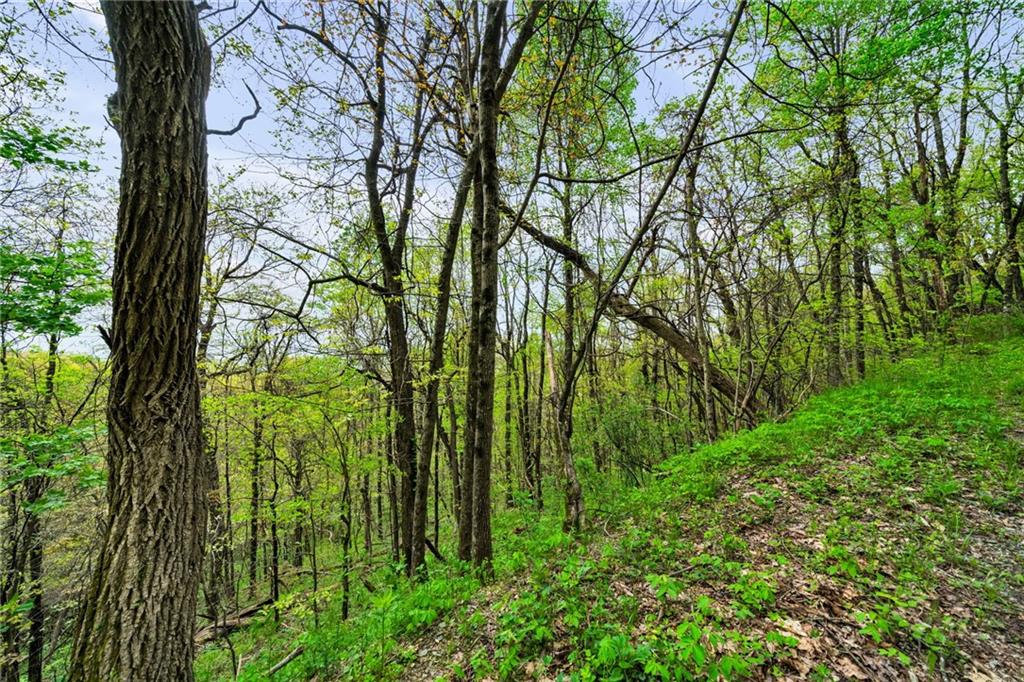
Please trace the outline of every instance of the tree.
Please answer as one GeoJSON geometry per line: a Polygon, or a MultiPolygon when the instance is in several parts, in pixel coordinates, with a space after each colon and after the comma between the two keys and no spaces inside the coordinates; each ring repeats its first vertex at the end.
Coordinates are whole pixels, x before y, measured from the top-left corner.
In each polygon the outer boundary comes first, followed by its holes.
{"type": "MultiPolygon", "coordinates": [[[[23,400],[16,401],[21,412],[32,410],[32,415],[21,414],[22,428],[8,426],[2,444],[4,468],[3,483],[11,500],[20,499],[25,515],[23,532],[6,538],[8,571],[3,581],[2,593],[5,604],[15,597],[20,580],[20,570],[16,570],[20,553],[28,563],[27,597],[30,601],[29,616],[28,678],[30,682],[41,682],[43,675],[43,650],[45,638],[45,613],[42,588],[43,566],[42,514],[59,505],[59,498],[48,495],[55,479],[80,473],[85,462],[73,454],[79,438],[67,425],[51,425],[59,345],[63,337],[82,331],[74,319],[83,309],[106,300],[106,292],[100,281],[99,263],[89,242],[64,243],[64,230],[61,226],[54,241],[52,253],[20,253],[5,245],[0,246],[0,279],[5,285],[0,297],[0,352],[3,358],[5,394],[11,390],[7,365],[10,332],[44,337],[47,347],[43,387],[34,407],[23,400]]],[[[10,506],[13,521],[19,516],[18,504],[10,506]]],[[[6,623],[5,628],[15,629],[14,623],[6,623]]],[[[17,667],[15,663],[12,667],[16,677],[17,667]]]]}
{"type": "Polygon", "coordinates": [[[191,680],[195,613],[207,517],[207,489],[200,418],[196,348],[207,211],[205,100],[209,85],[210,56],[199,24],[198,7],[189,2],[123,3],[104,0],[102,7],[109,31],[118,87],[110,101],[122,143],[121,191],[113,277],[113,316],[110,334],[111,374],[107,413],[109,431],[107,521],[92,580],[79,620],[69,678],[76,681],[139,680],[191,680]]]}

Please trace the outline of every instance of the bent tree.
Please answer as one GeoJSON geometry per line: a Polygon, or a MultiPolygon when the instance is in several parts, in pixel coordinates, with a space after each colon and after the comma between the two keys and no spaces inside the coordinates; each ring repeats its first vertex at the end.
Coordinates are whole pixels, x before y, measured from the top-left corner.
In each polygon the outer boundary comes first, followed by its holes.
{"type": "Polygon", "coordinates": [[[196,357],[196,344],[207,207],[205,100],[209,82],[209,53],[199,25],[198,10],[191,2],[133,3],[103,2],[117,78],[117,91],[111,99],[112,118],[121,137],[122,166],[113,281],[113,313],[110,333],[111,373],[107,410],[109,432],[107,518],[104,536],[78,625],[69,680],[192,680],[193,633],[207,510],[196,357]]]}

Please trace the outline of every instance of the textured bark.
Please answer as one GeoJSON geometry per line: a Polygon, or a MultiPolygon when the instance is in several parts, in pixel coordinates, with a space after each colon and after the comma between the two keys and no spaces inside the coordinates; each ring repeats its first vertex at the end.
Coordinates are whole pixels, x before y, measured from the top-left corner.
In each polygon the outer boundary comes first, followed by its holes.
{"type": "Polygon", "coordinates": [[[473,211],[470,238],[472,292],[470,306],[470,324],[468,347],[465,426],[463,430],[465,446],[460,464],[460,472],[458,540],[458,555],[461,561],[470,561],[472,557],[474,512],[473,498],[474,494],[475,434],[477,424],[478,392],[479,319],[480,253],[481,234],[483,222],[483,194],[482,175],[478,167],[473,184],[473,211]]]}
{"type": "Polygon", "coordinates": [[[197,8],[190,2],[124,3],[103,1],[119,87],[115,97],[122,151],[121,191],[113,277],[113,321],[111,333],[111,373],[107,412],[109,434],[107,522],[91,585],[81,612],[68,679],[77,682],[192,680],[193,632],[207,516],[207,486],[202,440],[196,360],[196,345],[207,208],[205,99],[209,81],[209,54],[199,25],[197,8]]]}
{"type": "Polygon", "coordinates": [[[496,333],[498,298],[498,252],[500,237],[500,206],[497,152],[497,139],[499,98],[497,86],[500,69],[501,40],[506,8],[505,0],[496,0],[487,4],[485,29],[481,49],[481,76],[479,101],[480,153],[480,167],[483,198],[483,218],[478,251],[480,259],[477,271],[480,286],[474,287],[478,300],[476,367],[470,368],[476,380],[476,408],[473,447],[473,547],[472,556],[474,564],[490,573],[493,551],[491,529],[491,468],[494,422],[493,410],[495,378],[496,333]]]}

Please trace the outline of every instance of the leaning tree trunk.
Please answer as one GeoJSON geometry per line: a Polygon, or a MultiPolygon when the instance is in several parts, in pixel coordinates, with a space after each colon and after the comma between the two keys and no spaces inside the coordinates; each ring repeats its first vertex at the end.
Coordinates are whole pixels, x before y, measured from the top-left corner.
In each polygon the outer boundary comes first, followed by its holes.
{"type": "Polygon", "coordinates": [[[126,3],[103,0],[119,89],[111,101],[122,142],[121,194],[113,276],[113,322],[110,336],[111,372],[107,411],[109,433],[107,522],[92,581],[79,620],[68,679],[75,682],[192,680],[193,634],[206,524],[208,482],[204,464],[196,360],[196,345],[207,208],[205,102],[209,81],[209,52],[200,29],[197,7],[190,2],[126,3]]]}

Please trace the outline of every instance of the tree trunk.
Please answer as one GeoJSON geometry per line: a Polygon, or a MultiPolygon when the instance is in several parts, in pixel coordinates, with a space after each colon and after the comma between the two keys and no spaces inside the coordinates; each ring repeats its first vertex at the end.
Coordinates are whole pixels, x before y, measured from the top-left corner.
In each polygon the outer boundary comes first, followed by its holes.
{"type": "Polygon", "coordinates": [[[412,153],[404,180],[402,205],[393,241],[390,236],[379,181],[379,176],[389,104],[384,54],[388,48],[388,21],[378,13],[373,13],[375,44],[375,98],[371,105],[373,117],[373,138],[364,166],[370,220],[381,262],[385,292],[384,305],[387,326],[391,385],[395,417],[394,432],[394,455],[400,475],[400,554],[407,568],[413,564],[413,521],[416,493],[417,453],[413,375],[406,319],[406,305],[403,278],[403,259],[405,237],[412,214],[419,153],[422,148],[422,130],[424,118],[423,88],[417,89],[412,137],[412,153]]]}
{"type": "Polygon", "coordinates": [[[545,384],[547,376],[547,354],[544,347],[547,330],[551,282],[553,266],[549,264],[545,270],[545,274],[541,304],[541,323],[539,345],[539,352],[538,385],[536,395],[536,411],[533,421],[531,440],[532,444],[532,452],[530,456],[535,488],[533,492],[537,511],[544,511],[542,455],[544,446],[544,406],[547,401],[545,394],[545,384]]]}
{"type": "Polygon", "coordinates": [[[207,492],[196,362],[196,342],[207,211],[205,100],[209,83],[210,57],[198,21],[198,7],[189,2],[125,3],[102,0],[117,76],[116,104],[122,152],[121,191],[113,277],[113,314],[108,408],[108,518],[90,589],[83,605],[71,657],[70,681],[192,680],[193,637],[207,516],[207,492]]]}
{"type": "Polygon", "coordinates": [[[505,382],[504,423],[504,468],[505,490],[505,505],[507,509],[514,508],[512,467],[512,412],[513,408],[511,379],[514,369],[512,362],[511,342],[509,342],[505,365],[505,382]]]}
{"type": "Polygon", "coordinates": [[[924,212],[923,223],[925,240],[922,249],[931,264],[931,289],[928,293],[932,303],[933,312],[941,314],[948,308],[949,299],[947,293],[942,250],[938,228],[931,203],[930,172],[924,138],[924,131],[920,121],[920,111],[915,107],[914,118],[916,161],[916,177],[911,178],[911,189],[915,200],[924,212]]]}
{"type": "Polygon", "coordinates": [[[476,378],[476,409],[472,457],[473,461],[473,563],[487,574],[491,572],[493,550],[491,532],[491,467],[494,421],[493,409],[495,382],[496,333],[498,298],[498,253],[500,237],[500,205],[497,151],[498,111],[499,99],[497,86],[500,69],[501,40],[506,8],[505,0],[495,0],[487,4],[485,28],[481,48],[481,74],[479,104],[479,120],[481,147],[481,180],[483,200],[483,218],[478,251],[480,259],[477,271],[479,286],[474,288],[478,298],[477,366],[470,371],[476,378]]]}
{"type": "Polygon", "coordinates": [[[583,510],[582,491],[576,471],[571,449],[571,422],[562,414],[568,411],[568,395],[560,388],[556,373],[554,352],[550,335],[546,335],[543,341],[548,359],[548,364],[551,398],[556,415],[556,437],[558,450],[563,466],[563,473],[565,477],[565,511],[563,521],[563,530],[567,532],[578,532],[582,525],[583,510]]]}
{"type": "MultiPolygon", "coordinates": [[[[25,542],[28,553],[28,564],[29,572],[28,593],[32,603],[29,612],[29,637],[27,673],[29,682],[43,682],[43,649],[45,638],[45,616],[42,585],[43,569],[43,550],[41,534],[41,520],[38,512],[28,511],[25,527],[25,542]]],[[[32,488],[39,489],[43,487],[39,478],[29,482],[30,502],[38,501],[43,494],[33,494],[32,488]]]]}
{"type": "Polygon", "coordinates": [[[261,477],[261,459],[263,419],[260,405],[257,401],[255,408],[253,427],[253,435],[252,458],[250,469],[250,520],[248,552],[248,561],[249,593],[250,597],[254,597],[256,593],[257,571],[257,563],[259,544],[259,517],[260,513],[262,484],[261,477]]]}
{"type": "Polygon", "coordinates": [[[1021,276],[1021,258],[1017,234],[1021,216],[1024,212],[1024,205],[1014,208],[1011,191],[1009,154],[1010,150],[1010,140],[1007,125],[1000,125],[998,150],[999,166],[997,193],[999,201],[1001,221],[1006,232],[1007,270],[1005,289],[1008,301],[1024,301],[1024,283],[1021,276]]]}
{"type": "Polygon", "coordinates": [[[464,432],[464,447],[460,468],[460,489],[458,535],[458,555],[461,561],[470,561],[472,557],[474,516],[475,510],[474,503],[475,435],[477,426],[478,392],[479,319],[480,295],[480,248],[483,225],[483,186],[482,173],[478,165],[473,184],[473,212],[470,239],[472,292],[470,306],[466,398],[466,412],[464,432]]]}
{"type": "Polygon", "coordinates": [[[272,491],[269,501],[271,546],[271,556],[270,569],[271,577],[270,596],[273,606],[274,621],[278,622],[280,618],[278,603],[280,597],[279,588],[280,546],[278,528],[278,509],[277,500],[279,491],[277,458],[275,448],[277,434],[275,425],[269,450],[271,457],[271,471],[272,491]]]}
{"type": "Polygon", "coordinates": [[[431,457],[433,453],[439,413],[439,382],[444,363],[444,346],[450,302],[452,272],[468,196],[476,174],[475,154],[471,154],[463,171],[448,227],[438,282],[437,305],[432,333],[430,356],[424,413],[422,422],[416,478],[420,483],[415,492],[415,506],[413,512],[411,563],[407,567],[410,576],[415,574],[425,563],[427,514],[431,457]]]}
{"type": "MultiPolygon", "coordinates": [[[[43,568],[42,521],[39,511],[32,511],[32,506],[42,500],[51,479],[38,476],[26,481],[26,500],[29,506],[24,531],[24,543],[28,553],[27,557],[29,572],[28,592],[31,603],[29,614],[29,637],[27,669],[28,682],[43,682],[43,656],[45,637],[45,613],[42,588],[43,568]]],[[[43,403],[39,418],[41,428],[46,431],[49,427],[49,411],[54,398],[54,381],[57,368],[59,336],[52,333],[48,339],[47,365],[45,372],[43,403]]],[[[41,466],[49,466],[50,462],[36,462],[41,466]]]]}
{"type": "Polygon", "coordinates": [[[363,541],[365,554],[368,556],[372,555],[373,548],[372,533],[372,523],[373,517],[371,500],[370,495],[370,474],[368,473],[363,475],[360,489],[362,502],[363,524],[363,541]]]}
{"type": "Polygon", "coordinates": [[[827,259],[828,275],[828,311],[826,319],[826,361],[828,382],[831,387],[843,382],[844,372],[842,335],[844,314],[843,277],[848,206],[844,201],[848,172],[844,141],[848,133],[846,115],[839,111],[835,123],[836,129],[831,173],[830,202],[830,239],[827,259]]]}

